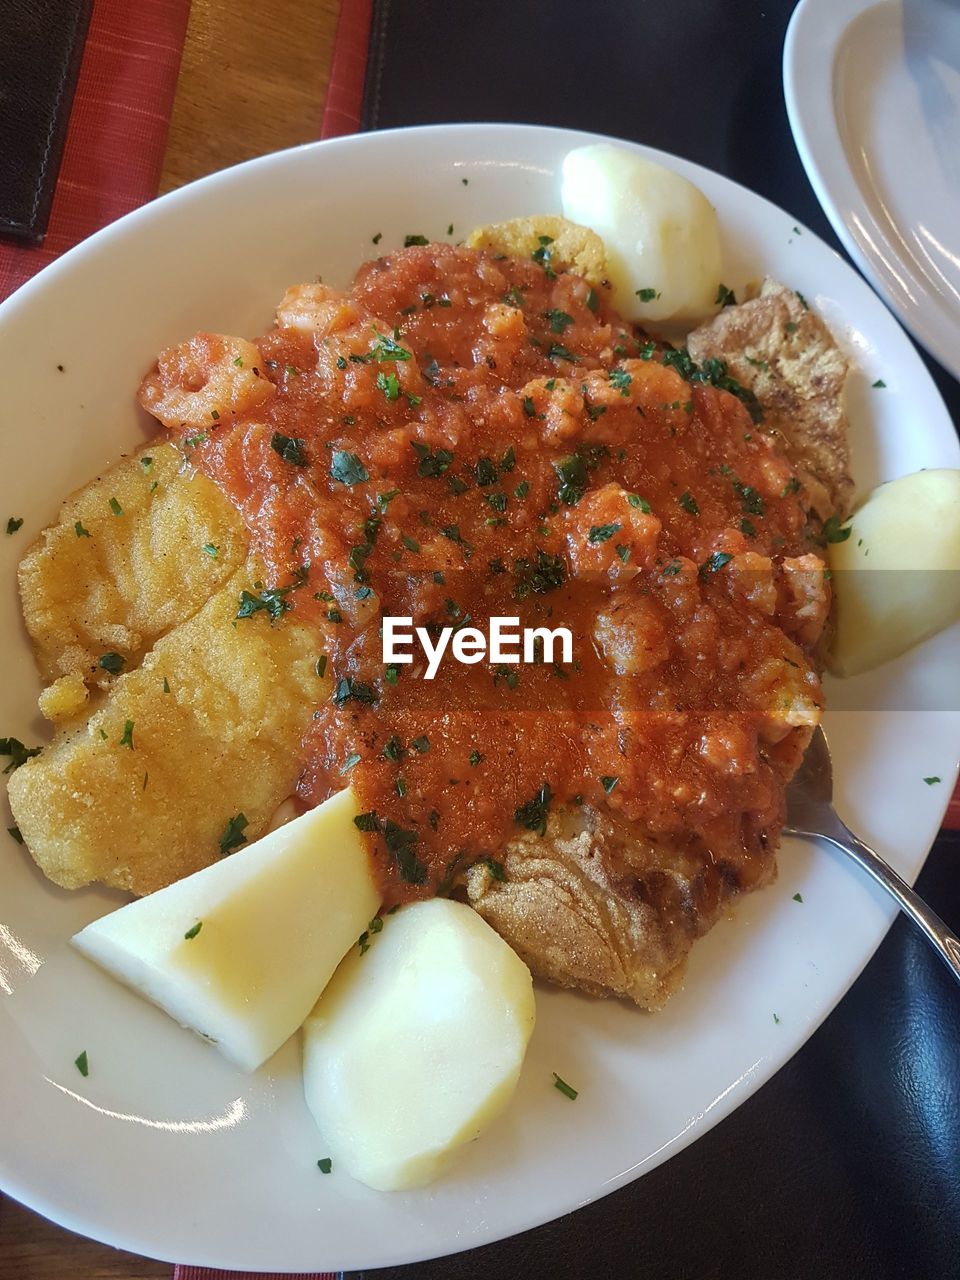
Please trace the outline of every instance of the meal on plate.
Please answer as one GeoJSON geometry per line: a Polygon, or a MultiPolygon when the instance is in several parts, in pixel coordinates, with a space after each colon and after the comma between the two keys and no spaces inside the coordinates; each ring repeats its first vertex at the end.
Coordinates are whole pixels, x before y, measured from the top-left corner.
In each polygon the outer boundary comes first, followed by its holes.
{"type": "Polygon", "coordinates": [[[10,776],[9,800],[26,849],[56,885],[108,884],[140,898],[78,934],[77,947],[253,1070],[304,1023],[306,1096],[336,1159],[373,1187],[417,1186],[508,1103],[535,1020],[531,976],[657,1010],[680,984],[691,947],[740,896],[774,877],[786,788],[822,715],[824,665],[849,674],[877,664],[951,621],[960,605],[919,579],[905,611],[868,569],[897,566],[905,544],[927,543],[934,567],[960,561],[959,475],[930,471],[884,487],[853,516],[844,399],[849,360],[803,295],[770,278],[737,295],[723,281],[717,216],[693,184],[622,149],[599,146],[575,150],[564,163],[563,212],[479,227],[460,245],[417,236],[364,262],[347,291],[317,281],[288,288],[269,331],[256,339],[201,332],[161,353],[138,396],[161,430],[70,498],[20,564],[21,601],[55,737],[10,776]],[[831,566],[854,572],[833,610],[831,566]]]}

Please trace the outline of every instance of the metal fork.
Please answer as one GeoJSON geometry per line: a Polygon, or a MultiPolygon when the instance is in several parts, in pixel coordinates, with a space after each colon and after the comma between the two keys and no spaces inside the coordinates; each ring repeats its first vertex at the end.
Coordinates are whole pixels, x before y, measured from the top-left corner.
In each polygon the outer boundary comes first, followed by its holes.
{"type": "Polygon", "coordinates": [[[960,982],[960,940],[930,908],[878,854],[849,830],[833,808],[833,781],[830,751],[823,730],[818,727],[812,739],[803,762],[790,784],[787,794],[787,821],[783,834],[826,840],[851,858],[880,884],[897,902],[902,911],[916,924],[939,954],[955,978],[960,982]]]}

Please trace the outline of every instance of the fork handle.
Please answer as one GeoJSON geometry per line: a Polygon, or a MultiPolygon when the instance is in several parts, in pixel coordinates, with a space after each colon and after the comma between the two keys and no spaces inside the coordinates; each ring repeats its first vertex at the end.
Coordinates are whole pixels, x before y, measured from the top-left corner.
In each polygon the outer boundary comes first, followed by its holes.
{"type": "Polygon", "coordinates": [[[855,835],[834,812],[830,830],[818,832],[795,830],[793,834],[826,840],[848,855],[895,899],[902,910],[924,934],[950,970],[955,979],[960,983],[960,940],[925,902],[893,869],[879,854],[855,835]]]}

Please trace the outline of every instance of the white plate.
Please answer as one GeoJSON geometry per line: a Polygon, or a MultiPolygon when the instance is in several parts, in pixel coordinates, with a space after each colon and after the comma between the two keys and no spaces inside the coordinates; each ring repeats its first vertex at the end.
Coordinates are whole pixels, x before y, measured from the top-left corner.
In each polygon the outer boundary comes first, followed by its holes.
{"type": "MultiPolygon", "coordinates": [[[[69,1227],[130,1250],[170,1260],[246,1269],[367,1268],[449,1253],[521,1231],[614,1190],[688,1144],[742,1102],[800,1047],[856,977],[893,918],[891,908],[856,872],[826,852],[800,843],[783,850],[779,884],[748,899],[695,950],[684,990],[657,1016],[552,990],[538,992],[539,1019],[517,1097],[506,1116],[433,1189],[381,1195],[315,1165],[325,1147],[301,1100],[296,1040],[250,1078],[67,949],[70,934],[120,901],[106,891],[62,892],[47,884],[11,840],[0,861],[0,1182],[9,1193],[69,1227]],[[573,1104],[551,1086],[554,1069],[581,1091],[573,1104]],[[89,1054],[89,1079],[72,1065],[81,1049],[89,1054]]],[[[27,518],[18,535],[0,538],[5,676],[0,692],[1,730],[36,742],[42,730],[33,707],[37,683],[14,603],[14,563],[68,490],[140,438],[147,425],[132,400],[139,379],[159,349],[201,328],[256,334],[287,284],[317,276],[344,284],[382,231],[381,249],[398,245],[405,233],[461,234],[474,223],[558,208],[558,163],[585,135],[522,126],[456,126],[352,137],[263,158],[197,183],[123,219],[69,254],[0,307],[3,390],[0,431],[0,511],[27,518]]],[[[685,162],[647,152],[697,182],[717,207],[724,228],[726,284],[737,287],[767,269],[800,289],[827,318],[860,367],[851,386],[856,472],[862,486],[925,466],[957,466],[960,450],[941,401],[911,344],[863,280],[789,215],[723,178],[685,162]]],[[[842,812],[911,880],[936,832],[956,771],[960,726],[953,712],[917,709],[957,707],[956,632],[931,643],[848,692],[861,708],[881,690],[902,709],[841,711],[830,719],[842,812]]]]}
{"type": "Polygon", "coordinates": [[[960,377],[960,7],[952,0],[801,0],[791,18],[784,49],[784,83],[788,114],[801,159],[820,202],[846,249],[912,332],[955,376],[960,377]]]}

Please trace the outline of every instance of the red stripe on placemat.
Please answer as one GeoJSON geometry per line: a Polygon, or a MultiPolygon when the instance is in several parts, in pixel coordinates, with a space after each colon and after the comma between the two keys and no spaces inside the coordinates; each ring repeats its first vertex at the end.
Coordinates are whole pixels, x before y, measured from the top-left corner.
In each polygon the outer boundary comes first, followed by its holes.
{"type": "Polygon", "coordinates": [[[173,1280],[337,1280],[334,1272],[313,1273],[286,1273],[274,1275],[250,1272],[226,1272],[213,1269],[183,1265],[176,1265],[173,1280]]]}
{"type": "Polygon", "coordinates": [[[84,52],[46,239],[37,247],[0,244],[0,300],[59,255],[95,231],[156,195],[191,0],[95,0],[84,52]]]}
{"type": "Polygon", "coordinates": [[[337,24],[329,83],[320,136],[325,139],[355,132],[359,128],[363,99],[372,15],[372,0],[343,0],[337,24]]]}

